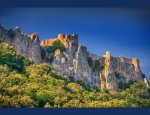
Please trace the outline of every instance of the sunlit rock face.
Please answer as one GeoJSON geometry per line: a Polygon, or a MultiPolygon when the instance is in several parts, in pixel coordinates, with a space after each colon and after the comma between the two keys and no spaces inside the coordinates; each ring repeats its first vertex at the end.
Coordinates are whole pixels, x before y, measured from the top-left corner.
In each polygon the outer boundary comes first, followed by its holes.
{"type": "Polygon", "coordinates": [[[78,35],[74,34],[70,35],[60,34],[59,33],[57,38],[54,38],[46,39],[40,42],[39,39],[38,34],[37,32],[29,35],[22,33],[21,32],[20,28],[17,26],[14,31],[16,35],[12,38],[7,34],[8,30],[5,29],[0,27],[0,40],[4,41],[14,46],[14,47],[18,52],[22,53],[25,57],[30,58],[36,63],[47,63],[56,71],[61,73],[65,77],[71,77],[76,81],[82,82],[87,85],[89,85],[93,87],[97,87],[99,89],[108,89],[112,90],[119,91],[119,82],[122,82],[127,84],[129,81],[140,81],[144,82],[147,86],[149,86],[147,78],[142,72],[140,68],[140,63],[138,59],[134,58],[130,59],[123,57],[112,57],[109,51],[106,52],[106,55],[100,57],[100,56],[95,55],[88,52],[86,47],[78,43],[78,35]],[[64,46],[65,50],[62,51],[58,49],[57,50],[53,50],[49,49],[49,46],[53,46],[53,42],[58,39],[62,44],[64,46]]]}
{"type": "Polygon", "coordinates": [[[29,35],[23,33],[22,34],[20,29],[19,26],[16,26],[15,30],[13,30],[13,32],[14,36],[12,37],[9,36],[8,31],[8,30],[3,29],[5,28],[0,28],[0,39],[8,43],[13,46],[14,46],[15,50],[18,51],[18,52],[23,54],[26,58],[30,58],[36,63],[41,63],[41,56],[40,43],[39,39],[38,34],[37,32],[29,35]]]}
{"type": "MultiPolygon", "coordinates": [[[[86,47],[81,45],[82,44],[78,44],[78,35],[74,34],[70,35],[59,34],[57,38],[52,39],[48,39],[44,40],[41,42],[41,46],[45,47],[50,46],[52,46],[52,43],[56,40],[60,40],[63,45],[64,45],[65,49],[65,51],[56,50],[53,54],[54,56],[53,60],[51,63],[51,64],[49,63],[54,70],[55,70],[67,76],[71,77],[76,81],[81,81],[88,85],[95,86],[99,88],[99,71],[93,71],[88,62],[88,59],[90,55],[86,47]]],[[[46,54],[48,54],[47,56],[51,55],[53,53],[46,54]]]]}
{"type": "Polygon", "coordinates": [[[67,76],[73,77],[75,81],[80,81],[84,82],[84,83],[100,89],[106,88],[107,89],[114,90],[118,91],[118,85],[120,81],[121,81],[127,84],[130,81],[141,81],[145,82],[148,87],[148,81],[147,79],[142,72],[139,65],[139,60],[135,58],[130,59],[123,57],[115,57],[111,56],[110,52],[108,50],[106,53],[103,57],[99,57],[95,55],[88,52],[86,47],[81,45],[82,44],[78,44],[78,37],[76,34],[70,35],[58,34],[58,38],[50,39],[43,40],[40,45],[44,47],[48,46],[52,46],[52,43],[56,40],[60,40],[63,45],[64,45],[66,50],[62,52],[60,50],[56,50],[54,53],[54,57],[52,63],[50,64],[54,70],[55,70],[67,76]],[[101,66],[95,66],[98,64],[103,65],[102,69],[101,66]],[[88,59],[91,58],[91,60],[88,59]]]}
{"type": "Polygon", "coordinates": [[[123,57],[112,57],[110,53],[111,52],[106,52],[106,55],[104,56],[105,60],[105,67],[102,73],[101,78],[101,87],[106,87],[106,88],[114,90],[118,90],[118,83],[121,81],[127,83],[130,81],[144,81],[145,79],[145,83],[147,84],[148,87],[148,82],[146,78],[143,74],[140,68],[139,64],[139,60],[135,58],[130,59],[123,57]]]}

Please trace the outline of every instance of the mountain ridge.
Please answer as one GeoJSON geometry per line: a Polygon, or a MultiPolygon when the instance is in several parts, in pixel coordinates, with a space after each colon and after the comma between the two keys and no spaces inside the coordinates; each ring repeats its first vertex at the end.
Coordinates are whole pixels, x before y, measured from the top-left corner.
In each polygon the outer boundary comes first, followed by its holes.
{"type": "Polygon", "coordinates": [[[109,51],[107,51],[105,56],[99,57],[95,55],[93,55],[88,52],[86,47],[78,43],[78,35],[76,34],[69,35],[59,34],[57,38],[49,39],[44,40],[40,42],[37,32],[29,35],[23,33],[22,34],[19,26],[16,26],[15,30],[10,31],[1,27],[0,30],[0,39],[10,44],[11,45],[13,45],[16,50],[17,51],[23,54],[26,58],[30,58],[36,63],[46,63],[50,65],[53,69],[61,73],[65,76],[71,77],[76,81],[81,81],[88,85],[90,85],[99,89],[108,89],[118,91],[120,91],[119,84],[122,83],[128,84],[131,81],[140,81],[144,82],[147,86],[149,86],[149,82],[147,78],[142,72],[140,68],[140,64],[138,59],[136,58],[129,59],[124,57],[112,57],[109,51]],[[56,41],[60,42],[55,45],[61,44],[63,49],[58,48],[58,46],[54,49],[53,44],[56,41]]]}

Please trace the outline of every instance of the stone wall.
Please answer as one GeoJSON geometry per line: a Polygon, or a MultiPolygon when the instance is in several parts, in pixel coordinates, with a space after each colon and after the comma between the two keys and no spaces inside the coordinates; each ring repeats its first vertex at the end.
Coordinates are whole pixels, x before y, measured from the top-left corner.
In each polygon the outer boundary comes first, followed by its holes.
{"type": "Polygon", "coordinates": [[[104,71],[103,76],[105,79],[105,87],[109,89],[118,90],[118,84],[121,80],[122,81],[126,83],[128,83],[130,81],[144,81],[144,77],[142,72],[140,68],[139,61],[137,58],[133,58],[129,59],[124,57],[112,57],[110,54],[110,52],[106,52],[105,59],[105,67],[104,71]]]}
{"type": "Polygon", "coordinates": [[[56,40],[60,40],[61,43],[68,49],[69,49],[69,44],[74,44],[72,43],[77,44],[78,44],[78,35],[74,34],[70,35],[60,34],[58,34],[58,37],[53,39],[46,39],[40,42],[42,43],[40,45],[44,47],[48,46],[52,46],[53,42],[56,40]]]}

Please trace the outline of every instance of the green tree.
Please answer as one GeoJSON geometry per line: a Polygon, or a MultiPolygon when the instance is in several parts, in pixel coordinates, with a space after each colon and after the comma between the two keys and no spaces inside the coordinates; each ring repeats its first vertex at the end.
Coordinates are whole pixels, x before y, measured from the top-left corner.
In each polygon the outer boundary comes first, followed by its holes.
{"type": "Polygon", "coordinates": [[[0,65],[7,65],[10,69],[14,70],[14,69],[20,72],[24,72],[25,70],[25,65],[29,64],[28,61],[28,59],[24,59],[26,58],[24,56],[20,54],[15,51],[14,50],[12,46],[10,46],[7,44],[3,42],[1,42],[0,45],[0,65]]]}
{"type": "Polygon", "coordinates": [[[37,97],[38,106],[40,107],[44,107],[44,105],[48,102],[52,107],[54,104],[54,98],[49,92],[45,91],[39,91],[41,92],[37,92],[37,96],[36,99],[37,97]]]}
{"type": "Polygon", "coordinates": [[[14,38],[15,34],[14,30],[10,29],[7,31],[7,35],[12,38],[14,38]]]}
{"type": "Polygon", "coordinates": [[[29,74],[29,77],[34,77],[32,78],[37,77],[41,77],[46,74],[46,75],[49,74],[50,74],[51,70],[50,66],[47,64],[38,64],[40,65],[36,64],[31,65],[26,67],[27,74],[29,74]]]}
{"type": "Polygon", "coordinates": [[[125,90],[127,86],[125,82],[121,81],[118,83],[118,88],[122,90],[125,90]]]}
{"type": "Polygon", "coordinates": [[[60,40],[55,40],[52,44],[54,50],[55,50],[59,49],[60,51],[64,51],[65,47],[64,46],[61,42],[60,40]]]}

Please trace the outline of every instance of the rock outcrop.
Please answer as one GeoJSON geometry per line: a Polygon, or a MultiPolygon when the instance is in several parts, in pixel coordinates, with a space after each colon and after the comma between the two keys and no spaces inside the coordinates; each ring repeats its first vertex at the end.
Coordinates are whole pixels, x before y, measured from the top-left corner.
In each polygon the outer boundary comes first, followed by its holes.
{"type": "MultiPolygon", "coordinates": [[[[144,81],[144,79],[148,82],[146,78],[143,74],[140,68],[139,64],[139,60],[136,58],[129,59],[124,57],[112,57],[110,53],[111,52],[106,52],[106,55],[104,56],[105,62],[105,67],[100,77],[101,77],[101,87],[102,87],[114,90],[118,90],[118,85],[120,81],[125,82],[123,83],[128,83],[130,81],[144,81]]],[[[147,85],[148,87],[148,84],[147,85]]]]}
{"type": "Polygon", "coordinates": [[[11,30],[7,30],[2,27],[0,27],[0,40],[4,41],[8,43],[13,46],[14,46],[14,47],[16,51],[23,54],[26,58],[30,58],[36,63],[41,63],[42,59],[41,61],[41,56],[40,41],[38,35],[38,33],[37,32],[29,35],[23,33],[22,34],[20,29],[19,26],[15,26],[17,27],[15,29],[10,31],[11,30]]]}
{"type": "MultiPolygon", "coordinates": [[[[61,52],[60,50],[56,50],[54,53],[54,57],[52,62],[48,64],[50,64],[53,69],[67,76],[73,77],[75,81],[81,81],[88,85],[101,89],[105,88],[118,91],[121,90],[118,88],[119,82],[122,82],[128,84],[128,82],[133,81],[142,81],[146,83],[148,87],[149,86],[148,81],[146,77],[142,72],[140,68],[139,61],[138,59],[134,58],[130,59],[123,57],[112,57],[109,51],[107,51],[105,56],[101,57],[99,57],[93,54],[91,54],[87,51],[86,47],[81,45],[82,44],[78,44],[78,37],[76,34],[70,35],[66,35],[60,34],[59,33],[58,38],[51,39],[47,39],[42,41],[41,44],[42,47],[52,46],[53,42],[56,40],[60,40],[63,45],[64,45],[66,50],[61,52]]],[[[51,55],[50,53],[46,56],[51,55]]]]}
{"type": "Polygon", "coordinates": [[[106,55],[100,57],[100,56],[95,55],[88,52],[86,47],[78,43],[78,35],[74,34],[70,35],[59,34],[57,38],[51,39],[46,39],[40,42],[39,40],[38,33],[34,33],[29,35],[22,33],[21,32],[19,27],[17,26],[13,32],[15,33],[13,37],[12,36],[10,37],[7,30],[1,27],[0,28],[0,40],[2,40],[14,46],[14,47],[18,52],[22,53],[25,57],[30,58],[36,63],[48,63],[52,68],[58,72],[60,72],[65,77],[72,77],[75,81],[82,82],[87,85],[101,89],[108,89],[113,90],[120,91],[119,87],[119,83],[122,82],[128,84],[128,82],[133,81],[140,81],[144,82],[147,86],[149,86],[149,82],[147,78],[142,72],[140,68],[140,63],[138,59],[134,58],[130,59],[123,57],[112,57],[109,51],[106,52],[106,55]],[[66,49],[62,51],[59,49],[54,50],[54,49],[50,47],[53,47],[53,42],[57,40],[59,40],[64,47],[66,49]]]}

